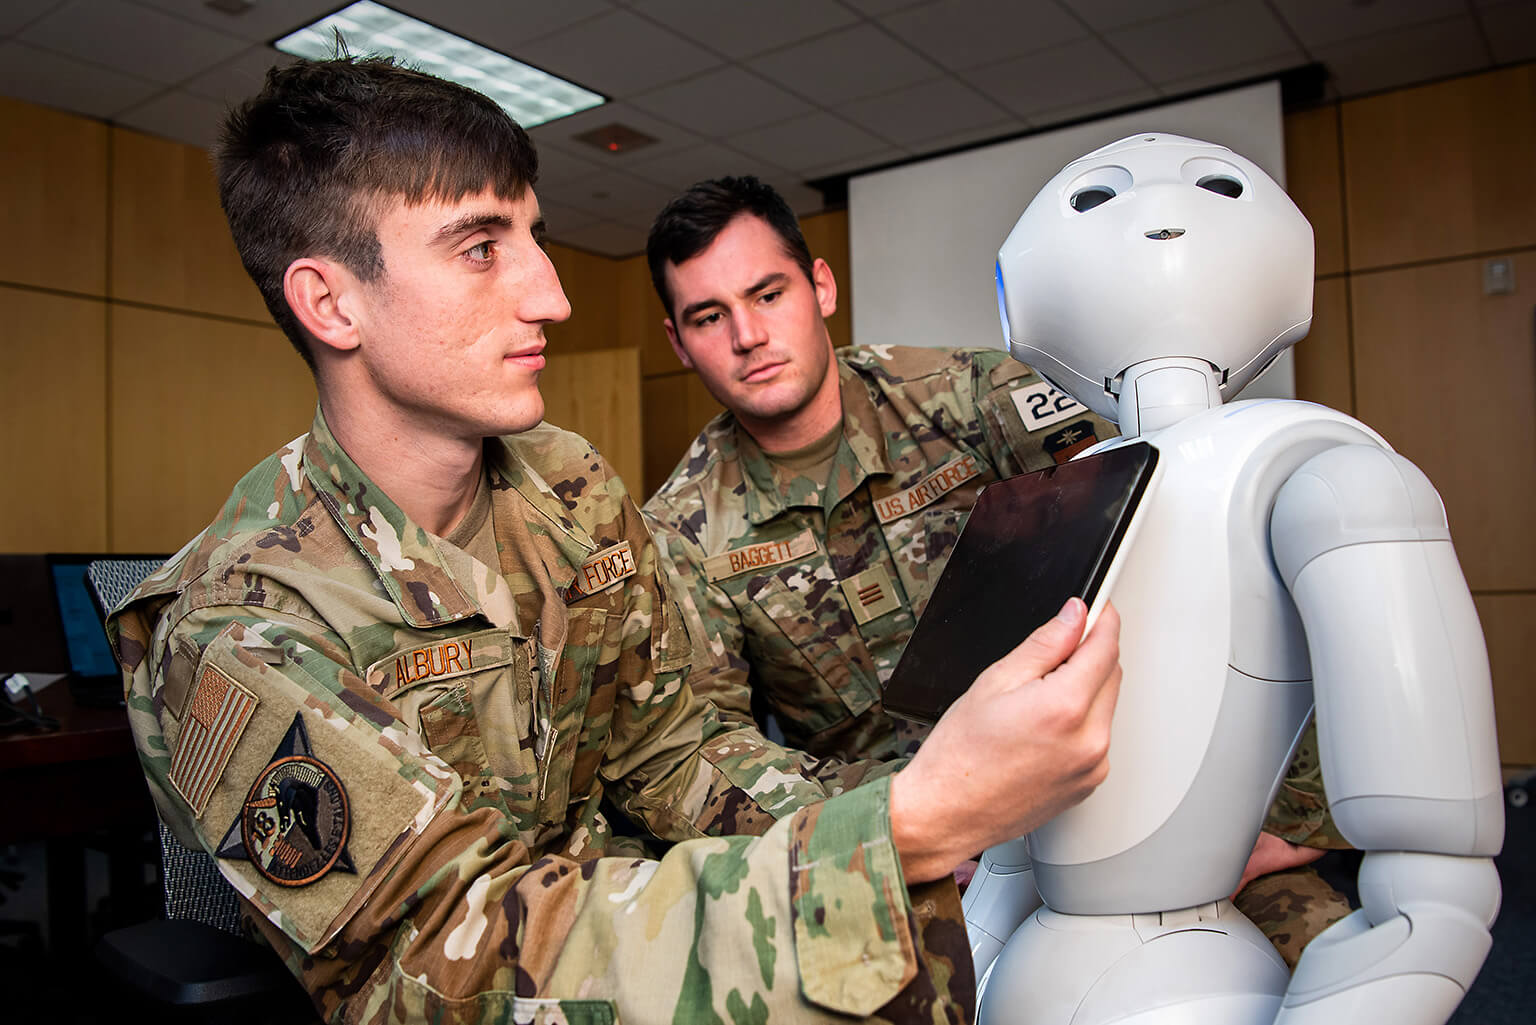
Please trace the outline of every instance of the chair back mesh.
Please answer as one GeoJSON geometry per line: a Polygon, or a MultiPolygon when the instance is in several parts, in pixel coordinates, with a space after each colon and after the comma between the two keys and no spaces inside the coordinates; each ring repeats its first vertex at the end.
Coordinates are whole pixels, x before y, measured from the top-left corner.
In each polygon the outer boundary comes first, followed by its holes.
{"type": "Polygon", "coordinates": [[[148,559],[102,559],[93,561],[88,564],[86,573],[89,584],[103,609],[112,610],[127,597],[140,582],[163,564],[162,560],[148,559]]]}
{"type": "MultiPolygon", "coordinates": [[[[220,874],[212,858],[204,851],[188,848],[162,823],[158,823],[162,860],[165,912],[167,919],[188,919],[204,923],[234,934],[240,934],[240,903],[236,892],[220,874]]],[[[87,578],[102,608],[115,609],[143,579],[163,565],[160,560],[149,559],[94,560],[87,566],[87,578]]]]}

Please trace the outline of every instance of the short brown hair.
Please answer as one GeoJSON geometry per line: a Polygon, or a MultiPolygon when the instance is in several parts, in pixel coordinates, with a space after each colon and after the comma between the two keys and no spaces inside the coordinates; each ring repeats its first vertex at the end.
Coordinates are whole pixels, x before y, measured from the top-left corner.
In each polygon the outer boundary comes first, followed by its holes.
{"type": "Polygon", "coordinates": [[[759,217],[775,232],[787,254],[811,281],[813,270],[813,260],[794,213],[777,191],[753,176],[719,178],[698,182],[674,199],[659,213],[650,230],[647,243],[647,258],[653,285],[669,317],[673,316],[673,299],[665,279],[665,264],[679,265],[701,252],[737,217],[744,214],[759,217]]]}
{"type": "Polygon", "coordinates": [[[451,201],[489,187],[503,199],[516,199],[537,180],[537,154],[525,131],[495,102],[474,90],[395,64],[389,57],[343,57],[321,61],[302,61],[269,70],[263,90],[228,114],[214,157],[221,201],[240,257],[278,325],[313,369],[312,342],[282,295],[285,271],[294,260],[313,255],[337,260],[367,282],[384,272],[376,229],[381,203],[393,198],[415,203],[431,199],[451,201]]]}

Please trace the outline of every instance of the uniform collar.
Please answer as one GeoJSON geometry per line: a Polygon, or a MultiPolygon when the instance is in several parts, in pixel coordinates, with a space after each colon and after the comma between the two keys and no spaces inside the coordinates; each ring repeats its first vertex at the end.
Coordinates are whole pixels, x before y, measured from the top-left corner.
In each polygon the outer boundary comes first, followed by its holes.
{"type": "Polygon", "coordinates": [[[321,501],[350,542],[371,563],[383,587],[408,625],[420,629],[457,621],[482,612],[480,606],[461,589],[447,566],[432,534],[413,522],[357,465],[333,436],[319,408],[303,450],[303,469],[321,501]]]}
{"type": "Polygon", "coordinates": [[[840,399],[843,411],[843,435],[825,486],[804,476],[779,470],[747,431],[736,423],[736,442],[745,485],[744,510],[748,521],[759,526],[790,508],[821,508],[826,516],[869,477],[893,472],[893,460],[889,451],[890,440],[865,382],[845,361],[838,359],[840,399]]]}

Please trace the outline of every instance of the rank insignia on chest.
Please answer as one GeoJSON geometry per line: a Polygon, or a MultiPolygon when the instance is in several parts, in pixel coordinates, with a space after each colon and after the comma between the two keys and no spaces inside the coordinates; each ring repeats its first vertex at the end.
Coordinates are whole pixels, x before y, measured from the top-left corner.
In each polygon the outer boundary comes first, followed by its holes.
{"type": "Polygon", "coordinates": [[[766,570],[776,566],[801,560],[817,552],[819,548],[816,538],[809,529],[788,539],[762,542],[742,546],[705,559],[703,565],[707,579],[715,582],[749,572],[766,570]]]}
{"type": "Polygon", "coordinates": [[[895,610],[901,605],[889,575],[884,567],[878,565],[865,570],[851,578],[839,583],[857,622],[863,625],[882,615],[895,610]]]}
{"type": "Polygon", "coordinates": [[[630,543],[626,540],[602,550],[589,557],[579,566],[566,594],[567,603],[592,595],[635,574],[636,566],[630,543]]]}
{"type": "Polygon", "coordinates": [[[346,848],[351,826],[348,796],[337,773],[314,756],[300,711],[265,767],[252,785],[240,811],[216,850],[217,857],[249,861],[264,878],[280,886],[296,887],[315,882],[332,870],[355,873],[356,869],[346,848]]]}

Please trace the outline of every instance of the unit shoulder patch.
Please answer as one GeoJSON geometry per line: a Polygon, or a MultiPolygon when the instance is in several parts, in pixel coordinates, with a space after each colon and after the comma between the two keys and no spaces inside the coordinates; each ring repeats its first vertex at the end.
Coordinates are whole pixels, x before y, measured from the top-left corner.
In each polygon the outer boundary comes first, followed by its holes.
{"type": "Polygon", "coordinates": [[[1043,447],[1058,465],[1064,463],[1098,442],[1095,425],[1091,420],[1084,419],[1068,425],[1043,438],[1043,447]]]}
{"type": "Polygon", "coordinates": [[[315,882],[332,870],[356,873],[346,846],[351,827],[349,801],[341,779],[329,766],[314,757],[300,711],[264,769],[252,785],[235,821],[230,825],[216,851],[219,857],[249,861],[264,878],[282,887],[299,887],[315,882]]]}

